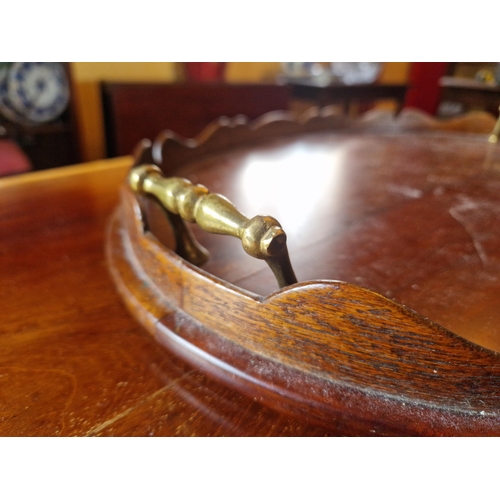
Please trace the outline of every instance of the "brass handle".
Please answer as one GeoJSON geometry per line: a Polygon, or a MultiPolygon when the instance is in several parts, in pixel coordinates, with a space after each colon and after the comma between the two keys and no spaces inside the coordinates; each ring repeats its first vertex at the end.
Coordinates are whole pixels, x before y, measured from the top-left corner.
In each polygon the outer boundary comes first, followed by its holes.
{"type": "MultiPolygon", "coordinates": [[[[129,185],[135,193],[150,195],[157,199],[168,213],[177,214],[184,220],[195,222],[203,229],[212,233],[229,235],[239,238],[245,251],[253,257],[265,260],[273,272],[281,288],[297,282],[289,257],[286,242],[286,235],[277,220],[271,217],[259,215],[249,219],[239,212],[229,200],[218,194],[210,193],[207,188],[201,185],[194,185],[186,179],[175,177],[165,178],[158,167],[151,165],[143,165],[132,169],[128,178],[129,185]]],[[[185,226],[178,223],[172,225],[178,241],[193,238],[185,226]]],[[[190,246],[198,247],[195,242],[189,242],[190,246]]]]}
{"type": "MultiPolygon", "coordinates": [[[[489,142],[493,143],[497,143],[499,139],[500,135],[500,115],[494,127],[494,128],[488,139],[489,142]]],[[[500,112],[500,106],[499,108],[499,114],[500,112]]]]}

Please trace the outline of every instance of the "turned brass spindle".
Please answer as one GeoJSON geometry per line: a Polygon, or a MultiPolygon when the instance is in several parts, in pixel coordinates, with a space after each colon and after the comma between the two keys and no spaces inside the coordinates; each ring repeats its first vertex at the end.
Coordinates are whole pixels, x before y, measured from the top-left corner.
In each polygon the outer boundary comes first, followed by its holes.
{"type": "MultiPolygon", "coordinates": [[[[286,235],[277,220],[271,217],[258,215],[249,219],[239,212],[229,200],[218,194],[210,193],[207,188],[201,185],[194,185],[186,179],[175,177],[165,178],[159,168],[153,165],[143,165],[133,169],[129,175],[129,184],[135,193],[153,196],[158,200],[165,210],[173,214],[178,214],[182,219],[196,223],[203,229],[212,233],[229,235],[239,238],[245,251],[253,257],[265,260],[273,272],[281,288],[297,282],[294,272],[291,265],[286,244],[286,235]]],[[[183,225],[177,224],[174,230],[177,239],[194,238],[189,232],[183,230],[183,225]]]]}
{"type": "MultiPolygon", "coordinates": [[[[489,142],[493,143],[497,143],[499,139],[500,135],[500,115],[494,127],[494,128],[488,139],[489,142]]],[[[500,113],[500,106],[499,108],[499,115],[500,113]]]]}

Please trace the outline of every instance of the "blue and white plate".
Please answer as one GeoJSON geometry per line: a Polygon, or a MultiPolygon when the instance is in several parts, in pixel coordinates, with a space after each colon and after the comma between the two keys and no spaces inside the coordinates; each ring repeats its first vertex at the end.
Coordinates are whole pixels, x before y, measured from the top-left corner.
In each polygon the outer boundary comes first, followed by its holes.
{"type": "Polygon", "coordinates": [[[70,94],[69,83],[63,67],[60,63],[41,62],[27,63],[16,62],[9,68],[7,77],[3,84],[3,88],[0,92],[1,111],[7,118],[19,123],[28,123],[37,124],[52,121],[63,113],[68,104],[70,94]]]}
{"type": "Polygon", "coordinates": [[[8,81],[9,73],[13,63],[0,63],[0,113],[6,118],[17,123],[22,122],[23,118],[13,109],[8,98],[8,81]]]}

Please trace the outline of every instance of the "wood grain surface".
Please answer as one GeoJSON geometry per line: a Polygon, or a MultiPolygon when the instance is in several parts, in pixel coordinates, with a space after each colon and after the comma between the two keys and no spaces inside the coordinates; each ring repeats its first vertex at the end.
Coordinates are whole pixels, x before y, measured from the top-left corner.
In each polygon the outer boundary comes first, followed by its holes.
{"type": "MultiPolygon", "coordinates": [[[[445,134],[443,130],[456,128],[458,122],[426,127],[407,114],[406,125],[387,123],[381,128],[368,122],[352,125],[337,116],[316,121],[310,130],[307,123],[261,121],[259,125],[228,123],[203,135],[198,146],[161,135],[153,150],[163,154],[155,160],[168,174],[184,175],[238,201],[244,214],[275,214],[289,233],[290,251],[301,283],[277,294],[273,279],[258,261],[250,260],[229,240],[194,230],[213,255],[203,273],[158,247],[143,229],[132,194],[124,192],[121,212],[111,237],[112,260],[119,289],[134,314],[164,344],[192,364],[221,381],[261,400],[274,408],[297,415],[337,431],[340,420],[347,434],[497,435],[498,355],[467,342],[463,336],[494,349],[499,337],[491,326],[498,308],[497,293],[482,298],[480,308],[490,322],[467,323],[473,308],[463,309],[452,289],[435,293],[437,300],[448,299],[447,310],[456,305],[461,338],[381,296],[415,289],[436,273],[457,269],[476,274],[475,256],[496,284],[495,251],[486,253],[486,243],[495,232],[485,228],[498,220],[498,151],[481,136],[445,134]],[[352,284],[322,281],[337,278],[346,268],[352,284]],[[380,295],[356,286],[364,276],[373,282],[366,286],[380,295]],[[237,149],[238,139],[245,145],[253,138],[259,138],[251,148],[237,149]],[[285,133],[278,141],[278,122],[285,133]],[[335,131],[320,130],[323,122],[335,131]],[[206,160],[199,150],[213,153],[206,160]],[[295,132],[302,127],[302,135],[290,137],[295,132]],[[257,293],[240,292],[239,287],[257,293]]],[[[152,203],[141,200],[146,225],[169,247],[173,246],[152,203]]],[[[485,288],[472,282],[468,284],[471,292],[485,288]]],[[[462,120],[469,131],[471,121],[462,120]]],[[[147,158],[147,148],[138,157],[147,158]]],[[[433,294],[425,296],[432,304],[433,294]]]]}
{"type": "MultiPolygon", "coordinates": [[[[356,429],[348,415],[338,419],[333,429],[311,423],[302,412],[297,419],[270,409],[258,402],[266,394],[255,395],[255,400],[211,379],[167,351],[128,312],[113,285],[104,254],[104,236],[119,198],[120,187],[132,163],[131,157],[0,180],[0,268],[3,321],[0,324],[0,435],[278,436],[285,435],[403,434],[401,428],[386,429],[375,422],[356,429]]],[[[314,279],[338,279],[373,290],[401,303],[470,341],[500,352],[499,323],[500,272],[498,243],[500,164],[499,150],[486,143],[485,136],[437,132],[384,132],[383,137],[368,131],[312,133],[299,139],[276,140],[258,148],[235,149],[224,156],[212,154],[189,164],[180,164],[176,172],[230,198],[246,216],[261,212],[276,216],[289,235],[290,255],[300,282],[314,279]]],[[[276,291],[276,284],[266,265],[245,255],[238,241],[193,230],[212,256],[203,270],[244,290],[248,296],[265,296],[276,291]]],[[[476,416],[470,421],[469,434],[482,425],[481,434],[491,434],[492,417],[481,413],[481,393],[488,399],[488,387],[497,387],[494,362],[486,367],[492,374],[488,385],[478,387],[476,401],[471,403],[476,416]]],[[[484,361],[497,355],[468,343],[468,349],[484,361]]],[[[168,227],[163,226],[154,231],[168,245],[168,227]]],[[[424,429],[409,425],[407,434],[420,434],[424,429]]],[[[496,393],[489,391],[491,405],[496,393]]],[[[372,380],[372,384],[383,384],[384,380],[372,380]]],[[[405,413],[397,415],[404,423],[405,413]]]]}
{"type": "Polygon", "coordinates": [[[124,307],[109,276],[104,253],[104,234],[110,217],[118,201],[119,188],[132,162],[131,157],[0,179],[0,265],[2,309],[0,328],[0,436],[71,436],[94,435],[148,436],[325,435],[328,431],[281,415],[244,396],[215,383],[167,352],[150,337],[124,307]]]}
{"type": "MultiPolygon", "coordinates": [[[[497,298],[500,232],[494,229],[500,222],[500,149],[485,140],[496,119],[485,113],[472,113],[463,118],[440,122],[413,110],[403,110],[397,122],[385,113],[373,113],[353,122],[343,117],[329,116],[326,108],[322,113],[327,119],[315,116],[314,111],[300,123],[294,121],[279,125],[274,122],[287,116],[272,114],[249,126],[224,122],[224,127],[207,128],[198,138],[199,146],[180,142],[169,134],[160,134],[158,148],[168,160],[163,167],[167,175],[184,176],[228,197],[246,215],[269,214],[277,218],[287,232],[290,253],[299,281],[318,279],[337,279],[368,288],[405,305],[454,332],[487,347],[500,351],[500,337],[493,333],[500,309],[497,298]],[[294,137],[308,119],[309,135],[294,137]],[[220,149],[229,150],[231,154],[214,155],[220,149]],[[264,144],[273,134],[283,137],[264,144]],[[243,143],[244,147],[234,149],[234,144],[243,143]]],[[[276,285],[265,264],[241,252],[241,243],[229,237],[209,234],[192,225],[197,238],[212,254],[203,269],[231,283],[263,296],[276,291],[276,285]]],[[[163,235],[168,246],[169,231],[154,204],[149,204],[155,231],[163,235]]],[[[154,159],[145,154],[142,160],[162,164],[161,154],[154,159]]]]}

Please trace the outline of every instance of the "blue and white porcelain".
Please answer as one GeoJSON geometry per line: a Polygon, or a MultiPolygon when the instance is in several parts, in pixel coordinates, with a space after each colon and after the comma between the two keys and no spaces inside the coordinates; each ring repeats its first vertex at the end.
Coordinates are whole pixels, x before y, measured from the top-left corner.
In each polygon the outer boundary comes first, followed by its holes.
{"type": "Polygon", "coordinates": [[[11,107],[10,102],[8,98],[8,81],[9,73],[13,63],[0,63],[0,114],[9,120],[18,123],[23,121],[22,116],[19,116],[15,110],[11,107]]]}
{"type": "Polygon", "coordinates": [[[54,120],[63,113],[68,104],[70,95],[69,83],[63,67],[60,63],[42,62],[18,62],[12,64],[8,70],[7,77],[0,81],[0,111],[9,119],[18,123],[40,124],[54,120]]]}

